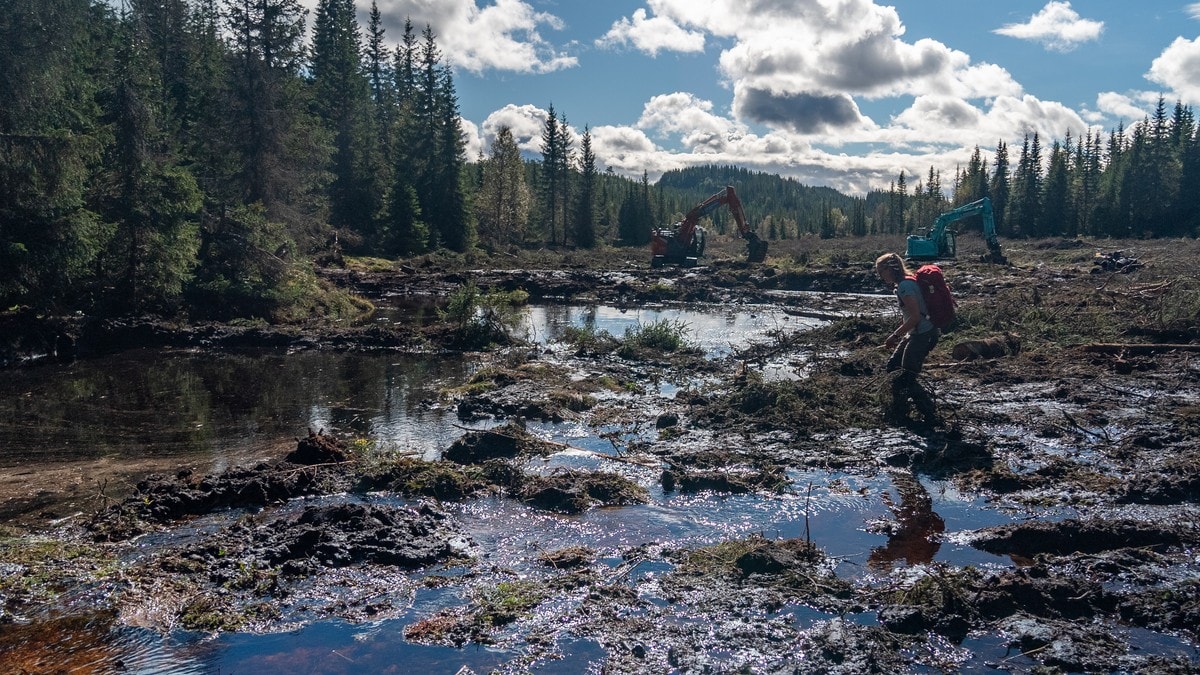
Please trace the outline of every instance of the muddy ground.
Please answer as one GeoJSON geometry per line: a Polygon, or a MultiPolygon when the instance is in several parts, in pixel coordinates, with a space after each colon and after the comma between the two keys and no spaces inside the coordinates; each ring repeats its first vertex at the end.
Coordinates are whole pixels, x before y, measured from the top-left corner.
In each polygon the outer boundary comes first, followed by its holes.
{"type": "MultiPolygon", "coordinates": [[[[495,420],[492,432],[467,432],[435,461],[375,453],[368,442],[310,431],[269,460],[206,476],[180,465],[90,504],[86,517],[57,524],[48,505],[5,502],[6,536],[0,543],[0,642],[8,670],[39,671],[38,630],[68,634],[81,619],[173,631],[278,631],[333,617],[358,623],[402,616],[419,588],[453,587],[461,598],[406,625],[405,640],[428,645],[499,645],[517,655],[503,669],[516,672],[555,662],[569,639],[595,641],[604,653],[591,665],[604,672],[919,672],[973,669],[1025,672],[1195,672],[1200,669],[1200,507],[1200,286],[1197,242],[1054,242],[1010,244],[1007,267],[973,262],[969,254],[945,267],[960,303],[958,318],[930,359],[924,380],[936,395],[942,423],[894,415],[881,344],[898,320],[872,299],[822,294],[884,292],[870,266],[874,250],[826,251],[777,246],[764,266],[721,257],[705,268],[651,271],[645,264],[618,269],[445,269],[447,261],[418,259],[388,268],[327,270],[327,277],[370,298],[449,295],[468,281],[494,291],[525,291],[531,300],[640,306],[649,303],[771,304],[830,322],[816,331],[779,333],[715,360],[681,344],[580,331],[556,348],[535,349],[502,332],[484,333],[437,321],[421,327],[290,328],[171,325],[148,321],[42,323],[10,348],[8,361],[57,345],[77,359],[139,345],[219,351],[342,349],[412,352],[466,350],[483,364],[467,382],[446,383],[444,401],[465,421],[495,420]],[[893,517],[864,525],[888,538],[871,556],[869,573],[849,574],[810,540],[751,535],[692,549],[665,540],[608,551],[585,546],[537,552],[518,564],[498,570],[445,506],[480,499],[514,500],[551,514],[622,508],[649,500],[648,487],[668,493],[805,494],[795,472],[835,469],[846,475],[890,475],[895,491],[893,517]],[[1031,515],[1012,524],[953,534],[981,550],[1010,557],[1011,566],[981,569],[932,561],[946,533],[919,478],[933,477],[963,492],[1031,515]],[[567,419],[598,429],[654,429],[650,435],[616,435],[598,470],[535,471],[538,460],[565,449],[525,430],[529,421],[567,419]],[[661,378],[685,383],[664,410],[641,400],[661,378]],[[770,360],[803,364],[796,380],[763,378],[760,365],[770,360]],[[1134,268],[1100,265],[1094,254],[1120,250],[1139,259],[1134,268]],[[1174,640],[1180,649],[1145,649],[1145,631],[1174,640]],[[1007,657],[981,660],[974,648],[985,643],[1005,646],[1007,657]],[[135,555],[149,535],[170,542],[135,555]]],[[[74,646],[84,659],[94,647],[82,638],[74,646]]]]}

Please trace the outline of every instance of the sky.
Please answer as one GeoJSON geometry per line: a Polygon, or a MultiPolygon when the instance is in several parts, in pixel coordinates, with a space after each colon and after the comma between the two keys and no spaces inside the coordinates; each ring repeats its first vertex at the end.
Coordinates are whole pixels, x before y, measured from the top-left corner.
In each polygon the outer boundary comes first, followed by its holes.
{"type": "MultiPolygon", "coordinates": [[[[934,167],[946,189],[977,147],[990,161],[1000,140],[1008,144],[1014,160],[1025,137],[1037,132],[1043,147],[1092,132],[1105,134],[1151,116],[1161,96],[1170,114],[1177,102],[1200,108],[1200,2],[1169,0],[1033,0],[898,0],[887,5],[865,0],[376,0],[390,41],[399,40],[406,17],[420,30],[430,25],[446,62],[452,65],[470,160],[487,153],[498,131],[507,125],[529,156],[540,159],[540,136],[551,106],[577,137],[588,129],[599,168],[655,181],[664,171],[705,164],[729,164],[790,177],[806,185],[828,186],[853,195],[888,187],[903,170],[911,187],[934,167]]],[[[371,0],[358,0],[364,28],[371,0]]]]}

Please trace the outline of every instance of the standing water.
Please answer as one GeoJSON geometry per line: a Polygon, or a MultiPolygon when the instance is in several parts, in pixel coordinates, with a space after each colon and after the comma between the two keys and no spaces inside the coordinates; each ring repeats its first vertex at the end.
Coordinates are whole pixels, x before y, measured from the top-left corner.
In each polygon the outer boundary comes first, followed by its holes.
{"type": "MultiPolygon", "coordinates": [[[[81,517],[98,492],[113,498],[144,472],[192,467],[201,474],[262,458],[277,460],[307,428],[370,441],[397,452],[434,460],[465,428],[439,397],[440,388],[461,384],[477,365],[470,359],[351,353],[306,352],[252,357],[141,349],[68,365],[49,364],[0,372],[0,479],[4,519],[41,515],[63,521],[81,517]]],[[[884,574],[895,566],[944,562],[956,565],[1006,564],[1007,560],[952,542],[956,531],[1008,522],[1012,518],[930,479],[808,470],[788,474],[793,490],[785,494],[665,493],[658,484],[659,469],[619,463],[616,468],[649,490],[650,503],[567,515],[548,513],[498,496],[446,505],[474,542],[479,568],[524,577],[538,574],[534,553],[576,546],[590,546],[615,570],[622,566],[620,551],[643,546],[695,547],[760,533],[770,537],[808,538],[837,561],[839,576],[884,574]],[[894,523],[885,533],[871,523],[894,523]]],[[[464,666],[480,672],[511,666],[522,652],[516,642],[458,647],[418,645],[405,639],[404,628],[439,611],[468,603],[462,586],[420,583],[424,573],[414,573],[395,590],[408,610],[373,623],[328,619],[283,624],[287,631],[202,633],[134,627],[106,612],[57,618],[59,611],[0,627],[0,643],[46,670],[113,672],[381,672],[391,669],[454,673],[464,666]]],[[[769,308],[690,310],[555,306],[530,308],[528,320],[530,339],[550,348],[569,325],[620,335],[627,329],[666,319],[688,325],[690,338],[712,359],[724,356],[783,328],[794,330],[816,324],[769,308]]],[[[547,422],[530,429],[565,446],[559,456],[541,460],[548,467],[607,462],[599,429],[547,422]]],[[[558,636],[559,659],[537,663],[539,672],[579,672],[602,661],[605,653],[596,641],[567,633],[558,636]]],[[[652,555],[626,572],[631,583],[670,571],[672,564],[652,555]]],[[[376,503],[408,503],[385,493],[364,498],[376,503]]],[[[790,610],[812,622],[831,618],[821,612],[790,610]]],[[[168,545],[146,537],[143,548],[168,545]]],[[[97,590],[75,589],[82,597],[97,590]]],[[[235,520],[236,512],[216,519],[235,520]]]]}

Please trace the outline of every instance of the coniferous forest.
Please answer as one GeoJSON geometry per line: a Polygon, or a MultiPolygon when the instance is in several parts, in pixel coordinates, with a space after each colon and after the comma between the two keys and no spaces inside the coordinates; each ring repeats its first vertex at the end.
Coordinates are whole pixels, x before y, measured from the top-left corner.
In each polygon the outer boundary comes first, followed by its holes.
{"type": "MultiPolygon", "coordinates": [[[[1001,141],[990,159],[978,150],[950,181],[931,167],[926,177],[899,175],[889,188],[860,198],[733,166],[707,166],[667,172],[656,183],[600,170],[587,126],[579,135],[551,104],[537,159],[524,156],[510,130],[502,128],[485,155],[467,157],[452,70],[431,28],[405,24],[402,35],[388,35],[375,3],[361,26],[353,0],[321,0],[311,15],[295,0],[126,0],[119,9],[92,0],[3,0],[0,20],[0,303],[51,311],[80,310],[102,314],[185,313],[194,319],[256,317],[284,320],[341,311],[320,292],[313,264],[334,262],[343,254],[395,258],[438,250],[487,252],[512,248],[645,245],[651,227],[668,223],[726,184],[736,184],[755,227],[768,239],[897,234],[927,226],[941,211],[986,196],[995,204],[999,233],[1008,237],[1194,236],[1200,226],[1200,138],[1191,108],[1160,102],[1154,116],[1108,134],[1056,140],[1047,152],[1036,133],[1016,152],[1001,141]]],[[[715,213],[715,230],[729,231],[728,214],[715,213]]]]}

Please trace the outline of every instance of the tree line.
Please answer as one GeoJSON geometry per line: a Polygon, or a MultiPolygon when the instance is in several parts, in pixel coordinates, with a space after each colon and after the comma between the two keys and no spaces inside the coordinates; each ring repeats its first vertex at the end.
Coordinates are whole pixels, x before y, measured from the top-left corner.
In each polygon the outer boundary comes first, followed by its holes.
{"type": "Polygon", "coordinates": [[[306,40],[308,13],[296,0],[124,0],[119,9],[94,0],[0,0],[0,239],[0,304],[51,309],[81,308],[103,313],[188,312],[197,318],[272,317],[307,311],[318,296],[311,260],[348,253],[394,257],[441,249],[460,252],[480,246],[570,245],[588,247],[615,237],[619,205],[636,181],[598,172],[588,130],[578,140],[551,108],[540,163],[524,160],[509,129],[501,130],[489,156],[468,162],[452,72],[429,25],[419,32],[408,20],[393,48],[374,1],[363,30],[353,0],[319,0],[312,15],[311,38],[306,40]]]}
{"type": "Polygon", "coordinates": [[[931,225],[941,212],[987,197],[992,202],[998,234],[1008,237],[1115,237],[1197,236],[1200,231],[1200,130],[1192,109],[1178,101],[1170,115],[1164,99],[1159,97],[1154,113],[1126,130],[1123,124],[1106,136],[1088,130],[1083,137],[1054,140],[1047,154],[1039,134],[1026,135],[1013,164],[1008,145],[1001,140],[990,163],[976,147],[966,167],[957,170],[947,197],[942,188],[940,173],[931,168],[923,183],[919,179],[909,194],[903,171],[886,192],[868,194],[875,232],[903,233],[931,225]]]}
{"type": "MultiPolygon", "coordinates": [[[[82,309],[101,313],[186,312],[195,318],[276,317],[323,311],[312,264],[346,253],[395,257],[442,249],[456,252],[538,246],[586,248],[608,243],[644,246],[652,228],[669,224],[723,185],[736,185],[758,232],[768,238],[902,233],[927,225],[942,211],[987,195],[994,202],[1000,233],[1006,236],[1140,236],[1197,234],[1198,135],[1191,109],[1178,104],[1170,117],[1161,98],[1154,117],[1110,134],[1054,142],[1044,162],[1040,137],[1027,138],[1013,167],[1003,142],[989,164],[978,149],[947,192],[933,169],[909,191],[904,173],[887,189],[860,198],[729,165],[666,172],[655,184],[599,171],[588,126],[578,135],[550,104],[540,141],[540,162],[521,150],[510,128],[499,129],[487,155],[467,159],[452,71],[428,25],[420,31],[407,20],[397,40],[386,34],[380,9],[372,2],[364,30],[353,0],[319,0],[311,18],[297,0],[125,0],[118,9],[97,0],[0,0],[0,298],[1,308],[82,309]]],[[[717,232],[730,232],[730,215],[719,210],[711,216],[717,232]]]]}

